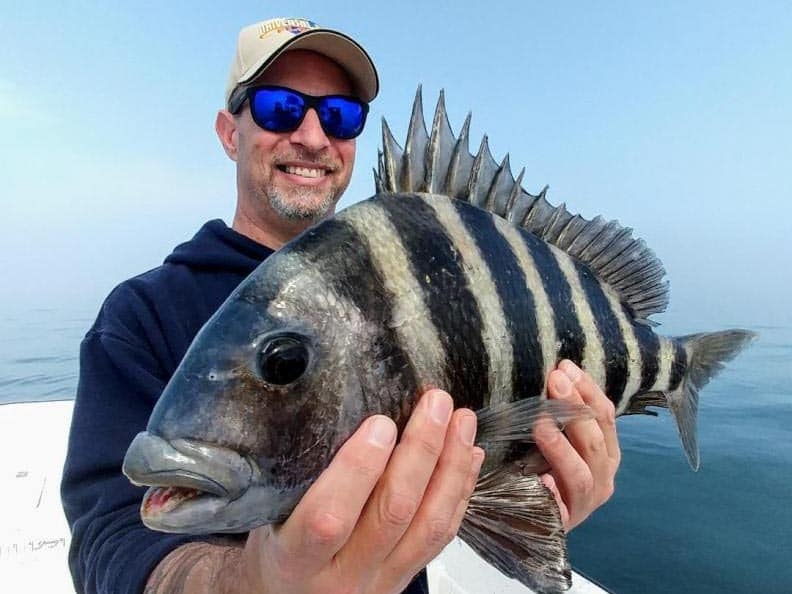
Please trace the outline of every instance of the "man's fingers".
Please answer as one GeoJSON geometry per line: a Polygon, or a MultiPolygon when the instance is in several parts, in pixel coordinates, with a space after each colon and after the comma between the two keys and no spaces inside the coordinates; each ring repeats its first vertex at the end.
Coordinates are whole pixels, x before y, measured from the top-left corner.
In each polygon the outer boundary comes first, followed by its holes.
{"type": "Polygon", "coordinates": [[[615,428],[615,414],[607,398],[591,378],[570,361],[562,361],[548,378],[548,395],[552,398],[564,399],[577,404],[588,404],[595,412],[596,418],[569,423],[563,434],[548,422],[538,423],[535,431],[537,444],[552,468],[551,474],[558,493],[568,510],[567,530],[574,527],[609,498],[613,491],[613,479],[619,463],[620,454],[615,428]]]}
{"type": "Polygon", "coordinates": [[[535,424],[534,431],[534,439],[543,456],[552,469],[553,482],[551,487],[543,478],[545,484],[553,493],[561,510],[567,509],[567,513],[562,515],[565,529],[570,530],[574,525],[573,510],[581,509],[587,502],[592,483],[591,473],[586,463],[567,438],[551,419],[542,419],[535,424]]]}
{"type": "Polygon", "coordinates": [[[567,432],[570,441],[588,465],[592,476],[592,506],[597,507],[609,499],[613,492],[615,475],[620,459],[620,453],[615,424],[615,409],[610,400],[588,374],[584,373],[570,361],[562,361],[558,368],[573,382],[574,392],[595,411],[596,430],[590,426],[571,426],[567,432]]]}
{"type": "Polygon", "coordinates": [[[385,471],[368,501],[352,536],[339,554],[339,561],[342,566],[354,565],[362,571],[375,572],[379,565],[392,551],[408,528],[421,504],[426,489],[444,450],[447,429],[453,412],[453,401],[447,393],[439,390],[431,390],[422,396],[403,432],[401,438],[392,455],[385,471]]]}
{"type": "MultiPolygon", "coordinates": [[[[476,416],[471,410],[461,409],[455,412],[450,423],[443,450],[425,493],[421,504],[409,528],[384,564],[393,576],[408,575],[417,571],[437,555],[456,534],[475,483],[473,475],[475,457],[483,457],[481,450],[473,446],[476,427],[476,416]]],[[[477,474],[480,466],[475,468],[477,474]]]]}
{"type": "Polygon", "coordinates": [[[572,362],[564,360],[558,367],[570,378],[577,377],[577,381],[573,382],[584,403],[590,407],[594,412],[596,420],[602,431],[609,457],[619,464],[621,455],[616,428],[615,406],[588,374],[583,374],[572,362]]]}
{"type": "Polygon", "coordinates": [[[319,477],[303,497],[287,521],[266,542],[268,557],[264,557],[264,562],[285,578],[310,575],[321,570],[344,544],[352,532],[368,498],[383,473],[395,443],[396,427],[392,420],[382,415],[376,415],[366,420],[340,449],[329,466],[319,477]]]}
{"type": "Polygon", "coordinates": [[[569,510],[561,495],[555,480],[551,473],[547,473],[540,476],[540,479],[544,485],[546,487],[551,491],[558,505],[562,524],[564,527],[568,527],[570,522],[570,517],[569,510]]]}
{"type": "MultiPolygon", "coordinates": [[[[563,501],[569,511],[569,523],[565,526],[568,530],[573,527],[590,513],[594,487],[594,481],[591,468],[592,450],[596,448],[597,440],[603,441],[602,433],[595,419],[586,419],[570,423],[566,428],[566,436],[550,420],[538,422],[535,431],[536,444],[551,466],[554,479],[563,501]]],[[[578,393],[572,380],[560,367],[551,372],[548,381],[548,397],[562,399],[572,403],[583,404],[583,400],[578,393]]]]}
{"type": "Polygon", "coordinates": [[[485,454],[484,450],[478,447],[474,447],[472,455],[473,457],[470,473],[465,489],[465,497],[459,503],[455,513],[453,523],[455,527],[453,531],[458,532],[467,510],[470,499],[475,489],[479,476],[481,468],[485,459],[485,454]]]}

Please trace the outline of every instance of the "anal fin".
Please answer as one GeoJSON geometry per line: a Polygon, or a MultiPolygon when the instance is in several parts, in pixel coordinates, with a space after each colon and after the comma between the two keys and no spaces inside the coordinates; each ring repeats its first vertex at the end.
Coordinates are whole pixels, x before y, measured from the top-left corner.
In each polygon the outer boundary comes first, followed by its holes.
{"type": "Polygon", "coordinates": [[[657,391],[655,392],[645,392],[637,394],[631,400],[626,409],[622,414],[626,415],[639,414],[654,416],[658,416],[657,412],[648,410],[648,407],[669,408],[667,396],[663,391],[657,391]]]}
{"type": "Polygon", "coordinates": [[[553,494],[544,485],[536,474],[523,474],[515,465],[489,472],[478,480],[458,535],[485,560],[506,575],[519,581],[539,594],[550,594],[563,592],[571,586],[571,569],[568,558],[565,533],[553,494]]]}

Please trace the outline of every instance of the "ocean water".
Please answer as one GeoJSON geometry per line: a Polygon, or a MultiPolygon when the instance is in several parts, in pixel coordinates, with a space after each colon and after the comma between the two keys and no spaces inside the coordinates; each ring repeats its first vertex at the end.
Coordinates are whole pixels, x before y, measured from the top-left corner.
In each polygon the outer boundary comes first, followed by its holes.
{"type": "MultiPolygon", "coordinates": [[[[665,410],[658,417],[632,416],[618,420],[623,459],[613,499],[570,535],[570,554],[574,566],[612,591],[620,593],[792,593],[792,363],[792,327],[753,327],[760,338],[702,391],[699,416],[700,471],[693,473],[687,464],[672,420],[665,410]]],[[[0,319],[0,402],[72,399],[77,382],[79,342],[96,315],[96,309],[76,307],[6,310],[0,319]]]]}
{"type": "Polygon", "coordinates": [[[792,327],[753,327],[761,337],[720,373],[700,394],[699,424],[700,470],[693,473],[687,463],[672,419],[666,410],[657,418],[636,415],[618,420],[623,457],[613,498],[570,535],[570,555],[575,567],[617,593],[779,593],[792,594],[792,327]]]}
{"type": "Polygon", "coordinates": [[[79,350],[80,341],[92,324],[99,309],[90,310],[86,307],[28,309],[18,306],[3,308],[0,318],[0,403],[73,399],[77,387],[79,350]]]}

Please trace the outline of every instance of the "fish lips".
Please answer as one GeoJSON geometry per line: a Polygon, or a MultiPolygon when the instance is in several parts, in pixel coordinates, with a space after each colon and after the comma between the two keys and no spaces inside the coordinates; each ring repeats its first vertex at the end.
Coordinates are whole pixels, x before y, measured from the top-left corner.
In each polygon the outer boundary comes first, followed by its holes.
{"type": "MultiPolygon", "coordinates": [[[[194,490],[213,496],[211,502],[187,497],[183,507],[204,507],[210,505],[215,511],[241,497],[256,480],[258,473],[255,465],[249,459],[230,449],[221,446],[184,439],[167,440],[147,432],[141,432],[132,441],[124,459],[122,470],[132,483],[140,486],[167,487],[194,490]]],[[[159,522],[157,513],[148,518],[144,512],[144,520],[159,522]]],[[[164,511],[161,516],[173,515],[182,506],[177,506],[175,510],[164,511]]],[[[143,509],[154,491],[150,489],[143,503],[143,509]]]]}

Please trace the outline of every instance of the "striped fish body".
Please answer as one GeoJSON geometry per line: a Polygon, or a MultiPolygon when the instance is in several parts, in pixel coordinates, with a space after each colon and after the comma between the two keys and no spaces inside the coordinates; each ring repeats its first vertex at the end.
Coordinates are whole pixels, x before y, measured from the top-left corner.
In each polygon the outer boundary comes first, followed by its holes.
{"type": "MultiPolygon", "coordinates": [[[[405,383],[408,394],[415,387],[438,386],[450,391],[459,405],[477,408],[545,394],[547,373],[562,359],[569,358],[588,371],[622,411],[627,410],[632,396],[639,392],[675,390],[688,366],[683,345],[673,340],[659,337],[646,325],[636,324],[614,292],[585,265],[552,245],[482,209],[437,194],[380,195],[338,214],[336,220],[309,232],[321,244],[342,236],[356,247],[362,278],[354,283],[355,291],[377,291],[382,305],[372,323],[391,330],[375,338],[397,345],[416,378],[405,383]]],[[[299,242],[294,248],[306,257],[306,265],[315,269],[338,270],[338,265],[307,254],[299,242]]],[[[325,278],[339,293],[348,278],[325,278]]],[[[366,307],[368,297],[349,296],[357,308],[366,307]]]]}
{"type": "MultiPolygon", "coordinates": [[[[373,404],[366,412],[385,412],[403,423],[415,394],[428,387],[440,387],[452,393],[457,405],[479,409],[546,394],[546,377],[561,359],[570,359],[585,369],[613,400],[619,414],[642,411],[645,405],[678,388],[689,364],[684,342],[656,335],[647,324],[638,323],[608,284],[601,282],[588,266],[563,251],[483,209],[444,196],[425,194],[379,195],[343,211],[335,219],[317,227],[290,248],[304,269],[321,272],[321,284],[342,297],[336,300],[344,311],[355,310],[353,317],[366,320],[366,328],[375,329],[354,343],[389,345],[385,352],[393,359],[381,368],[396,373],[372,379],[375,395],[384,384],[396,398],[373,404]],[[340,241],[347,249],[329,254],[324,247],[340,241]]],[[[511,457],[522,455],[530,444],[521,443],[511,450],[511,457]]],[[[484,470],[503,464],[504,460],[489,456],[484,470]]]]}
{"type": "MultiPolygon", "coordinates": [[[[206,490],[206,486],[168,477],[163,467],[141,469],[140,462],[190,455],[177,445],[178,453],[161,454],[156,444],[209,444],[241,455],[257,471],[249,480],[267,495],[256,496],[240,510],[242,498],[235,498],[233,511],[172,526],[159,524],[160,519],[144,516],[151,527],[192,532],[242,530],[286,518],[306,490],[363,420],[372,414],[388,414],[403,429],[421,392],[436,386],[451,393],[457,406],[480,411],[544,395],[546,374],[562,356],[603,366],[604,344],[578,322],[563,321],[586,296],[565,279],[563,270],[575,267],[563,253],[479,208],[435,194],[381,194],[359,203],[304,232],[265,261],[235,291],[199,332],[155,407],[146,431],[127,453],[124,471],[139,484],[179,485],[206,490]],[[294,377],[273,377],[296,360],[300,370],[294,377]],[[588,356],[585,345],[597,339],[599,358],[588,356]],[[557,300],[556,288],[566,286],[566,293],[557,300]]],[[[535,447],[525,439],[488,446],[486,430],[479,441],[488,451],[484,473],[524,456],[535,447]]],[[[163,515],[165,520],[179,523],[179,517],[163,515]]]]}
{"type": "Polygon", "coordinates": [[[699,389],[753,338],[753,334],[739,329],[669,338],[655,335],[647,316],[663,310],[668,300],[663,264],[628,230],[598,217],[588,221],[523,190],[508,171],[508,158],[497,167],[484,143],[475,158],[467,152],[467,121],[458,140],[449,131],[441,96],[430,136],[424,130],[419,94],[403,153],[385,128],[376,195],[312,227],[271,256],[241,284],[200,331],[156,405],[146,430],[131,443],[122,468],[133,483],[151,486],[141,505],[142,521],[156,530],[193,533],[238,532],[285,519],[341,446],[367,416],[378,413],[392,417],[401,431],[423,390],[440,386],[452,395],[456,405],[479,411],[478,442],[488,453],[459,535],[492,565],[539,592],[561,592],[571,584],[564,532],[555,500],[536,475],[545,469],[530,438],[534,421],[550,414],[561,424],[584,414],[546,398],[546,377],[561,359],[570,359],[586,369],[613,401],[618,414],[647,413],[650,405],[670,408],[690,463],[697,468],[696,418],[699,389]]]}
{"type": "MultiPolygon", "coordinates": [[[[620,412],[629,412],[636,395],[648,394],[652,404],[679,387],[689,364],[683,342],[657,337],[647,326],[635,323],[614,293],[586,266],[550,244],[480,208],[436,194],[382,194],[355,205],[313,227],[278,251],[247,278],[199,333],[156,406],[148,425],[148,434],[167,441],[210,443],[244,455],[259,472],[252,480],[269,492],[266,505],[257,500],[253,518],[243,515],[227,520],[235,530],[284,519],[342,444],[368,415],[387,414],[403,428],[421,391],[433,387],[446,389],[458,405],[478,410],[508,407],[512,403],[545,395],[547,373],[564,357],[583,366],[617,403],[620,412]]],[[[478,438],[488,452],[485,473],[527,455],[533,447],[529,440],[512,440],[508,447],[487,447],[488,431],[478,438]]]]}

